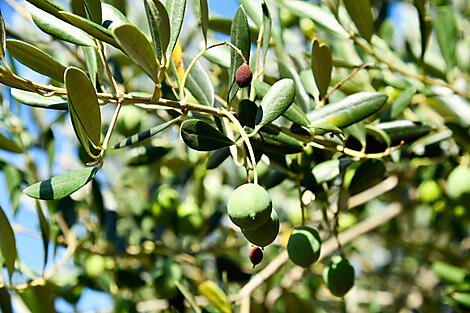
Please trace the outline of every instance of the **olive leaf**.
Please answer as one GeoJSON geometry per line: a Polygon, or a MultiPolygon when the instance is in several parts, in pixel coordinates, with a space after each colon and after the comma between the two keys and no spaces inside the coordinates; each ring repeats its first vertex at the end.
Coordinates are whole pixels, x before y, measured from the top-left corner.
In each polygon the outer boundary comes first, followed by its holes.
{"type": "Polygon", "coordinates": [[[282,1],[281,6],[287,9],[294,14],[298,16],[311,19],[320,27],[338,36],[346,38],[348,37],[348,33],[341,25],[337,20],[335,16],[328,10],[323,8],[316,4],[308,2],[297,0],[293,0],[289,1],[282,1]]]}
{"type": "MultiPolygon", "coordinates": [[[[92,47],[82,47],[83,54],[85,59],[86,66],[93,86],[96,88],[97,84],[97,76],[100,76],[100,72],[99,69],[100,65],[98,51],[92,47]]],[[[100,80],[101,84],[102,82],[100,77],[100,80]]]]}
{"type": "Polygon", "coordinates": [[[11,297],[9,293],[6,288],[7,287],[0,287],[0,310],[4,313],[13,313],[11,302],[11,297]]]}
{"type": "Polygon", "coordinates": [[[396,99],[390,106],[390,109],[388,110],[390,115],[390,119],[394,119],[398,117],[410,104],[414,95],[415,95],[417,90],[415,86],[411,86],[402,92],[400,94],[396,99]]]}
{"type": "Polygon", "coordinates": [[[30,92],[12,88],[11,90],[11,94],[14,99],[21,103],[34,107],[61,110],[67,110],[68,107],[67,100],[59,96],[55,96],[45,97],[33,92],[30,92]]]}
{"type": "Polygon", "coordinates": [[[206,169],[214,169],[216,168],[224,162],[230,155],[230,149],[228,148],[222,148],[211,153],[208,160],[206,165],[206,169]]]}
{"type": "MultiPolygon", "coordinates": [[[[215,17],[214,17],[209,20],[208,24],[208,28],[216,32],[222,33],[223,34],[230,35],[231,26],[232,24],[232,20],[227,18],[215,17]]],[[[257,39],[258,35],[258,31],[257,29],[253,27],[249,27],[250,39],[251,44],[256,44],[257,39]]]]}
{"type": "Polygon", "coordinates": [[[56,200],[64,198],[83,187],[90,181],[93,179],[98,170],[97,166],[96,167],[84,168],[71,171],[34,184],[29,186],[23,190],[24,193],[32,198],[46,200],[56,200]]]}
{"type": "Polygon", "coordinates": [[[207,0],[199,0],[200,11],[200,15],[202,31],[205,43],[205,46],[207,46],[207,34],[209,17],[209,13],[207,0]]]}
{"type": "MultiPolygon", "coordinates": [[[[250,54],[250,34],[247,16],[241,5],[236,12],[231,25],[230,32],[230,40],[232,44],[239,48],[246,60],[249,60],[250,54]]],[[[243,60],[239,54],[233,49],[231,49],[231,54],[229,74],[229,83],[231,86],[230,92],[228,97],[230,101],[236,94],[238,89],[234,82],[237,69],[243,64],[243,60]]]]}
{"type": "Polygon", "coordinates": [[[8,39],[6,42],[6,46],[11,56],[12,56],[22,64],[39,73],[54,79],[60,82],[64,82],[64,74],[66,67],[61,64],[49,55],[34,46],[22,41],[12,39],[8,39]]]}
{"type": "Polygon", "coordinates": [[[325,96],[331,80],[332,62],[332,57],[330,49],[328,45],[320,42],[317,38],[312,41],[311,65],[317,87],[321,98],[325,96]]]}
{"type": "Polygon", "coordinates": [[[166,63],[166,51],[168,47],[170,38],[170,22],[167,10],[160,0],[144,0],[145,10],[152,37],[154,51],[158,58],[162,63],[166,63]]]}
{"type": "Polygon", "coordinates": [[[206,298],[211,304],[219,310],[224,313],[230,313],[232,312],[230,304],[227,296],[214,282],[210,281],[205,281],[198,286],[198,290],[200,294],[206,298]]]}
{"type": "Polygon", "coordinates": [[[126,16],[118,9],[111,5],[106,3],[102,3],[102,12],[103,26],[111,31],[118,26],[122,25],[123,24],[130,24],[130,23],[126,16]]]}
{"type": "Polygon", "coordinates": [[[254,149],[264,152],[279,154],[290,154],[302,152],[304,149],[303,143],[291,136],[267,126],[263,126],[256,135],[250,138],[254,149]]]}
{"type": "Polygon", "coordinates": [[[178,117],[152,128],[129,137],[118,143],[112,148],[114,149],[118,149],[137,144],[157,134],[166,129],[181,119],[178,115],[178,117]]]}
{"type": "Polygon", "coordinates": [[[351,159],[336,159],[334,160],[329,160],[316,165],[312,170],[312,174],[313,174],[317,183],[319,184],[330,181],[337,177],[345,168],[353,162],[351,159]]]}
{"type": "Polygon", "coordinates": [[[100,0],[84,0],[85,7],[88,17],[89,15],[90,20],[97,24],[101,25],[102,21],[102,17],[101,2],[100,0]]]}
{"type": "Polygon", "coordinates": [[[374,32],[374,28],[373,19],[370,0],[343,0],[346,8],[353,21],[357,28],[361,36],[365,38],[369,42],[374,32]]]}
{"type": "Polygon", "coordinates": [[[74,44],[86,46],[91,46],[96,47],[94,40],[86,33],[77,27],[73,26],[66,22],[57,18],[52,15],[45,12],[34,7],[30,7],[30,11],[33,20],[36,25],[43,31],[57,38],[74,44]]]}
{"type": "Polygon", "coordinates": [[[418,10],[419,26],[420,26],[421,42],[421,54],[420,58],[423,62],[424,57],[428,44],[432,30],[432,23],[431,18],[429,15],[429,9],[427,4],[428,0],[416,0],[412,2],[414,3],[418,10]]]}
{"type": "Polygon", "coordinates": [[[453,265],[438,261],[434,261],[431,266],[432,271],[436,273],[441,279],[449,283],[455,284],[459,284],[464,283],[467,277],[467,273],[463,268],[453,265]]]}
{"type": "Polygon", "coordinates": [[[130,24],[123,24],[113,29],[113,35],[116,40],[123,49],[144,71],[155,83],[158,83],[158,78],[159,66],[158,61],[155,57],[153,49],[151,44],[143,33],[136,27],[130,24]]]}
{"type": "Polygon", "coordinates": [[[262,66],[264,67],[266,60],[266,58],[269,47],[271,36],[271,31],[272,25],[270,12],[265,0],[263,0],[262,4],[263,18],[263,29],[262,48],[263,52],[262,57],[262,66]]]}
{"type": "Polygon", "coordinates": [[[15,153],[21,153],[24,151],[23,150],[20,145],[13,140],[6,137],[1,133],[0,134],[0,149],[3,150],[15,153]]]}
{"type": "Polygon", "coordinates": [[[260,27],[263,21],[262,20],[262,14],[261,14],[259,9],[262,4],[261,0],[241,0],[239,1],[247,13],[249,17],[253,20],[257,27],[260,27]]]}
{"type": "Polygon", "coordinates": [[[0,10],[0,61],[5,68],[8,68],[4,58],[6,49],[6,33],[4,21],[0,10]]]}
{"type": "Polygon", "coordinates": [[[84,0],[71,0],[70,3],[70,5],[72,13],[82,17],[85,18],[87,17],[86,13],[84,0]]]}
{"type": "Polygon", "coordinates": [[[437,41],[442,54],[447,66],[447,69],[450,70],[456,63],[456,50],[458,38],[458,31],[452,7],[450,6],[442,6],[437,9],[437,14],[433,21],[434,32],[435,32],[437,41]]]}
{"type": "Polygon", "coordinates": [[[186,0],[166,0],[166,9],[167,9],[170,21],[170,36],[168,45],[166,53],[169,57],[171,55],[176,44],[181,30],[182,25],[185,12],[186,4],[186,0]]]}
{"type": "Polygon", "coordinates": [[[87,33],[91,36],[97,39],[110,44],[119,49],[119,46],[114,38],[113,39],[112,31],[94,22],[75,14],[68,12],[64,11],[60,11],[59,14],[64,17],[67,21],[78,28],[79,28],[87,33]]]}
{"type": "Polygon", "coordinates": [[[365,118],[376,112],[384,105],[387,100],[388,96],[384,94],[376,92],[360,92],[347,97],[339,102],[329,104],[307,114],[307,116],[312,125],[319,124],[324,124],[333,125],[341,128],[346,127],[364,119],[365,118]]]}
{"type": "Polygon", "coordinates": [[[72,108],[74,117],[76,117],[78,122],[82,125],[87,135],[96,147],[100,145],[101,125],[101,115],[96,93],[94,88],[88,76],[80,69],[73,67],[69,67],[65,73],[65,82],[67,91],[67,95],[70,107],[72,108]]]}
{"type": "Polygon", "coordinates": [[[310,111],[310,99],[302,83],[299,75],[297,71],[293,68],[285,63],[281,60],[278,60],[278,67],[280,74],[282,78],[289,78],[293,80],[295,84],[295,94],[296,92],[295,103],[297,104],[306,112],[310,111]]]}
{"type": "Polygon", "coordinates": [[[17,255],[16,243],[14,233],[6,215],[0,206],[0,250],[2,254],[6,269],[7,268],[10,281],[14,270],[14,266],[18,253],[17,255]]]}
{"type": "Polygon", "coordinates": [[[295,88],[294,81],[290,79],[281,79],[272,86],[263,98],[261,102],[262,116],[261,121],[258,123],[257,128],[260,128],[268,123],[272,122],[284,113],[292,104],[294,100],[295,96],[295,88]]]}
{"type": "Polygon", "coordinates": [[[44,11],[57,17],[57,18],[61,18],[58,12],[64,10],[64,8],[63,8],[54,2],[49,0],[25,0],[28,2],[32,4],[43,11],[44,11]]]}
{"type": "Polygon", "coordinates": [[[407,120],[395,120],[393,121],[380,123],[375,126],[377,130],[378,129],[383,131],[387,134],[390,139],[390,145],[398,145],[402,140],[405,143],[412,142],[430,133],[432,129],[431,126],[420,122],[416,122],[407,120]]]}
{"type": "Polygon", "coordinates": [[[215,150],[229,146],[234,144],[234,142],[213,127],[207,123],[199,120],[193,119],[188,119],[183,122],[181,126],[181,134],[182,138],[186,145],[195,150],[202,151],[208,151],[215,150]]]}
{"type": "Polygon", "coordinates": [[[36,212],[38,216],[39,223],[43,245],[44,259],[44,264],[43,268],[45,268],[47,263],[48,257],[48,248],[50,236],[50,233],[49,224],[43,212],[40,204],[38,200],[36,200],[36,212]]]}
{"type": "MultiPolygon", "coordinates": [[[[208,74],[200,62],[197,62],[193,67],[189,74],[187,78],[186,86],[194,97],[198,100],[200,104],[209,106],[213,106],[214,102],[214,88],[208,74]]],[[[183,58],[185,64],[190,64],[192,59],[186,55],[184,55],[183,58]]]]}

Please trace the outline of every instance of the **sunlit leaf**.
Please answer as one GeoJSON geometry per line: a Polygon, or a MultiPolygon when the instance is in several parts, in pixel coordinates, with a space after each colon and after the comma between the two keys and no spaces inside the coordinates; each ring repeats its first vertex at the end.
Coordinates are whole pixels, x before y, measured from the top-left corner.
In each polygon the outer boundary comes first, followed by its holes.
{"type": "Polygon", "coordinates": [[[3,150],[15,153],[21,153],[24,151],[23,150],[20,145],[13,140],[8,138],[1,133],[0,134],[0,149],[3,150]]]}
{"type": "Polygon", "coordinates": [[[195,150],[202,151],[208,151],[215,150],[229,146],[235,143],[223,134],[210,125],[202,121],[194,119],[190,119],[184,121],[181,126],[181,134],[182,138],[186,145],[195,150]]]}
{"type": "Polygon", "coordinates": [[[100,146],[101,126],[101,116],[100,109],[97,98],[96,92],[89,78],[81,69],[70,67],[66,70],[65,77],[65,81],[68,99],[70,105],[76,114],[76,116],[84,128],[88,136],[96,146],[100,146]]]}
{"type": "Polygon", "coordinates": [[[186,0],[166,0],[166,9],[167,9],[170,21],[170,35],[168,47],[166,53],[168,56],[171,55],[176,44],[180,33],[183,21],[186,5],[186,0]]]}
{"type": "Polygon", "coordinates": [[[36,47],[25,42],[13,39],[9,39],[5,42],[9,53],[17,60],[24,65],[37,72],[52,78],[60,82],[64,82],[64,74],[66,67],[61,64],[49,55],[36,47]]]}
{"type": "MultiPolygon", "coordinates": [[[[186,86],[194,97],[198,100],[201,104],[209,106],[213,106],[214,102],[214,88],[208,74],[200,62],[197,62],[194,66],[189,74],[187,79],[186,86]]],[[[183,59],[185,64],[191,64],[191,58],[184,54],[183,59]]]]}
{"type": "Polygon", "coordinates": [[[159,68],[158,61],[156,58],[151,44],[142,32],[136,27],[130,24],[123,24],[113,29],[113,36],[123,49],[144,71],[155,83],[158,83],[158,76],[159,68]]]}
{"type": "Polygon", "coordinates": [[[330,181],[338,176],[348,165],[352,163],[352,159],[337,159],[333,160],[329,160],[316,165],[313,169],[312,172],[314,176],[317,183],[321,184],[321,183],[330,181]]]}
{"type": "Polygon", "coordinates": [[[157,134],[166,129],[175,123],[181,118],[179,117],[178,117],[152,128],[134,135],[125,139],[114,146],[113,149],[118,149],[122,148],[139,143],[157,134]]]}
{"type": "Polygon", "coordinates": [[[281,60],[278,60],[278,67],[280,74],[282,78],[289,78],[293,80],[295,84],[295,92],[296,96],[295,99],[295,103],[297,104],[306,112],[310,111],[310,101],[309,96],[306,91],[302,84],[300,77],[297,71],[292,67],[288,65],[281,60]]]}
{"type": "Polygon", "coordinates": [[[262,23],[262,15],[260,9],[260,8],[262,4],[261,0],[239,0],[239,1],[247,13],[249,17],[253,20],[257,27],[260,27],[262,23]]]}
{"type": "Polygon", "coordinates": [[[456,64],[456,50],[458,38],[458,31],[452,7],[450,6],[442,6],[437,9],[437,14],[433,21],[434,32],[442,54],[447,65],[447,68],[450,69],[456,64]]]}
{"type": "Polygon", "coordinates": [[[277,82],[271,87],[267,93],[263,98],[261,102],[262,113],[262,117],[260,121],[257,126],[259,128],[273,121],[283,114],[290,106],[293,102],[295,97],[295,88],[294,81],[290,79],[282,79],[277,82]]]}
{"type": "Polygon", "coordinates": [[[30,10],[34,23],[43,31],[57,38],[74,44],[88,46],[92,46],[96,47],[94,40],[86,33],[80,29],[65,22],[57,18],[34,7],[31,7],[30,10]]]}
{"type": "Polygon", "coordinates": [[[167,10],[160,0],[144,0],[145,9],[152,37],[153,45],[155,54],[156,54],[163,64],[166,58],[166,52],[169,44],[170,36],[170,22],[167,10]]]}
{"type": "Polygon", "coordinates": [[[71,171],[31,185],[23,190],[24,193],[32,198],[46,200],[55,200],[64,198],[69,195],[78,190],[84,186],[93,179],[98,170],[97,166],[96,167],[84,168],[71,171]]]}
{"type": "Polygon", "coordinates": [[[206,298],[209,302],[219,310],[224,313],[232,313],[231,307],[226,294],[212,281],[205,281],[198,286],[198,290],[200,294],[206,298]]]}
{"type": "Polygon", "coordinates": [[[272,29],[271,21],[271,17],[268,6],[267,5],[265,1],[263,0],[262,6],[263,16],[263,27],[262,48],[262,52],[263,50],[262,59],[262,64],[264,67],[265,63],[267,54],[269,47],[271,36],[271,27],[272,29]]]}
{"type": "Polygon", "coordinates": [[[332,103],[311,112],[307,114],[308,117],[312,125],[317,124],[327,124],[336,126],[342,128],[350,125],[362,120],[380,109],[385,103],[388,97],[384,94],[376,92],[362,92],[349,96],[336,103],[332,103]]]}
{"type": "Polygon", "coordinates": [[[4,212],[0,206],[0,250],[2,254],[6,268],[7,268],[10,281],[14,270],[14,265],[17,257],[17,253],[15,237],[12,229],[7,217],[4,212]]]}

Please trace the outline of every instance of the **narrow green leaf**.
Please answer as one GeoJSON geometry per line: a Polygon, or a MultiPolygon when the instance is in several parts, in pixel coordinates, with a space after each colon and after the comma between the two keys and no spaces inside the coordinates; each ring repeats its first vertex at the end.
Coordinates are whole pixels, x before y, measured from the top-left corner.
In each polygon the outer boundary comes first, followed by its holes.
{"type": "Polygon", "coordinates": [[[169,57],[171,55],[178,39],[181,29],[185,12],[186,4],[186,0],[166,0],[166,9],[167,9],[170,21],[170,35],[168,47],[166,53],[169,57]]]}
{"type": "Polygon", "coordinates": [[[273,121],[283,114],[291,105],[293,103],[295,96],[295,88],[294,81],[290,79],[282,79],[277,82],[271,87],[267,93],[263,98],[261,102],[262,114],[261,120],[257,126],[259,128],[273,121]]]}
{"type": "Polygon", "coordinates": [[[470,293],[460,292],[453,292],[450,296],[456,303],[465,308],[470,309],[470,293]]]}
{"type": "Polygon", "coordinates": [[[455,284],[459,284],[464,282],[467,275],[466,271],[462,268],[446,263],[437,261],[432,263],[431,267],[432,271],[436,273],[439,277],[445,281],[445,282],[455,284]]]}
{"type": "MultiPolygon", "coordinates": [[[[231,25],[230,32],[230,40],[232,44],[239,48],[246,60],[249,60],[250,54],[250,34],[248,22],[244,9],[240,6],[236,12],[231,25]]],[[[234,49],[231,49],[231,60],[229,72],[229,83],[231,86],[230,92],[228,97],[230,101],[237,94],[238,86],[234,82],[237,69],[243,64],[243,60],[234,49]]]]}
{"type": "Polygon", "coordinates": [[[102,16],[101,1],[99,0],[84,0],[85,7],[87,14],[91,21],[92,21],[97,24],[101,25],[102,21],[102,16]]]}
{"type": "Polygon", "coordinates": [[[352,163],[352,159],[336,159],[334,160],[329,160],[316,165],[312,170],[312,174],[314,175],[315,179],[318,184],[330,181],[337,177],[348,165],[352,163]]]}
{"type": "Polygon", "coordinates": [[[38,9],[32,6],[30,9],[34,23],[43,31],[57,38],[74,44],[88,46],[92,46],[96,47],[94,40],[86,33],[78,28],[69,24],[57,18],[52,15],[38,9]]]}
{"type": "Polygon", "coordinates": [[[113,36],[123,49],[144,71],[156,83],[158,83],[158,78],[159,66],[158,61],[156,58],[151,44],[142,32],[136,27],[130,24],[123,24],[113,29],[113,36]]]}
{"type": "Polygon", "coordinates": [[[402,140],[406,143],[412,142],[430,133],[432,129],[431,125],[424,124],[420,122],[416,122],[405,120],[396,120],[394,121],[386,122],[377,124],[375,127],[385,132],[389,137],[391,141],[391,145],[398,145],[402,140]]]}
{"type": "Polygon", "coordinates": [[[42,210],[40,203],[36,199],[36,212],[38,216],[39,223],[43,245],[44,259],[44,264],[43,268],[45,268],[47,263],[48,257],[48,248],[50,236],[50,233],[49,224],[42,210]]]}
{"type": "Polygon", "coordinates": [[[433,23],[434,31],[442,54],[446,63],[448,71],[456,65],[456,49],[458,38],[458,32],[456,22],[454,15],[453,10],[451,6],[440,6],[437,11],[437,16],[434,18],[433,23]]]}
{"type": "Polygon", "coordinates": [[[176,287],[177,287],[191,307],[195,312],[196,313],[202,313],[201,309],[198,306],[194,297],[187,288],[182,285],[179,281],[175,280],[176,287]]]}
{"type": "Polygon", "coordinates": [[[232,145],[235,143],[223,134],[210,125],[202,121],[194,119],[190,119],[184,121],[181,126],[181,134],[182,138],[186,145],[195,150],[202,151],[208,151],[215,150],[232,145]]]}
{"type": "Polygon", "coordinates": [[[24,189],[24,193],[32,198],[46,200],[54,200],[61,199],[71,194],[84,186],[93,179],[98,170],[97,166],[96,167],[84,168],[71,171],[34,184],[24,189]]]}
{"type": "Polygon", "coordinates": [[[80,69],[74,67],[70,67],[66,70],[65,77],[65,81],[68,99],[70,105],[73,109],[78,119],[83,126],[88,136],[96,146],[100,146],[101,124],[101,116],[100,109],[97,98],[96,92],[88,76],[80,69]]]}
{"type": "Polygon", "coordinates": [[[320,27],[336,35],[346,38],[348,37],[348,33],[338,22],[333,14],[327,9],[315,4],[308,2],[297,0],[293,0],[289,1],[283,1],[281,5],[297,16],[311,19],[320,27]]]}
{"type": "Polygon", "coordinates": [[[222,148],[211,153],[206,165],[206,167],[208,170],[217,168],[220,165],[230,156],[230,149],[228,148],[222,148]]]}
{"type": "Polygon", "coordinates": [[[84,0],[71,0],[70,6],[71,6],[72,13],[82,17],[86,19],[86,15],[85,6],[84,0]]]}
{"type": "Polygon", "coordinates": [[[92,47],[82,47],[83,54],[84,56],[87,69],[91,81],[94,87],[96,88],[97,84],[96,83],[97,77],[99,74],[98,70],[99,68],[99,58],[98,51],[92,47]]]}
{"type": "Polygon", "coordinates": [[[54,307],[55,296],[50,285],[46,284],[47,285],[37,285],[29,287],[27,290],[20,295],[23,301],[27,306],[31,312],[40,313],[57,313],[54,307]]]}
{"type": "Polygon", "coordinates": [[[144,0],[145,8],[153,43],[154,51],[163,64],[166,62],[166,51],[168,47],[170,38],[170,23],[168,14],[166,9],[164,5],[158,0],[144,0]]]}
{"type": "Polygon", "coordinates": [[[71,104],[69,102],[69,113],[72,125],[75,133],[80,143],[85,150],[90,156],[93,155],[97,156],[97,154],[93,153],[91,147],[90,148],[91,143],[87,134],[84,127],[79,119],[77,114],[71,104]]]}
{"type": "Polygon", "coordinates": [[[123,24],[130,24],[130,23],[126,16],[118,9],[111,5],[106,3],[102,3],[102,6],[103,26],[112,31],[115,28],[123,24]]]}
{"type": "Polygon", "coordinates": [[[351,136],[357,140],[358,140],[362,147],[366,147],[366,131],[364,122],[360,121],[362,122],[355,123],[348,127],[344,130],[347,135],[351,136]]]}
{"type": "Polygon", "coordinates": [[[262,48],[262,52],[263,50],[262,59],[262,63],[263,67],[264,67],[266,60],[267,53],[269,48],[271,36],[271,27],[272,29],[271,17],[268,6],[267,5],[265,1],[266,0],[263,0],[262,4],[263,18],[263,27],[262,48]]]}
{"type": "Polygon", "coordinates": [[[431,18],[429,15],[429,0],[413,0],[414,3],[418,10],[418,14],[420,30],[421,40],[421,54],[420,58],[423,62],[426,50],[432,30],[432,23],[431,18]]]}
{"type": "Polygon", "coordinates": [[[21,90],[12,88],[11,93],[12,97],[19,102],[27,105],[35,107],[52,109],[61,110],[67,110],[68,105],[67,104],[67,100],[59,96],[55,96],[45,97],[41,96],[36,93],[21,90]]]}
{"type": "Polygon", "coordinates": [[[1,289],[0,287],[0,311],[4,313],[13,313],[12,308],[11,302],[10,295],[7,290],[7,289],[2,287],[1,289]]]}
{"type": "Polygon", "coordinates": [[[306,114],[305,113],[297,104],[293,103],[283,114],[284,117],[293,122],[301,126],[308,126],[310,122],[309,121],[306,114]]]}
{"type": "Polygon", "coordinates": [[[6,33],[4,21],[0,10],[0,57],[3,65],[5,66],[4,58],[6,49],[6,33]]]}
{"type": "Polygon", "coordinates": [[[210,281],[205,281],[198,286],[198,290],[200,294],[206,298],[209,302],[219,310],[224,313],[230,313],[232,312],[230,304],[227,296],[214,282],[210,281]]]}
{"type": "Polygon", "coordinates": [[[317,87],[321,98],[325,96],[331,80],[332,62],[332,57],[330,49],[328,45],[324,43],[320,43],[319,39],[313,39],[312,44],[311,65],[317,87]]]}
{"type": "Polygon", "coordinates": [[[282,78],[289,78],[293,80],[295,84],[295,92],[296,96],[295,99],[295,103],[297,104],[306,112],[310,111],[310,100],[309,96],[304,88],[299,75],[297,71],[293,68],[289,66],[281,60],[278,60],[278,67],[280,74],[282,78]]]}
{"type": "Polygon", "coordinates": [[[0,171],[3,172],[8,189],[8,193],[10,197],[11,207],[14,214],[16,213],[19,205],[20,200],[21,192],[20,186],[24,180],[22,172],[15,167],[9,163],[0,160],[0,171]]]}
{"type": "Polygon", "coordinates": [[[32,4],[43,11],[44,11],[57,17],[57,18],[61,18],[58,12],[64,10],[64,8],[49,0],[25,0],[28,2],[32,4]]]}
{"type": "Polygon", "coordinates": [[[207,0],[199,0],[200,12],[201,25],[204,39],[205,41],[205,46],[207,46],[207,34],[209,17],[209,13],[207,0]]]}
{"type": "Polygon", "coordinates": [[[166,129],[175,123],[179,120],[180,120],[180,117],[178,117],[152,128],[134,135],[125,139],[114,146],[113,149],[118,149],[137,144],[157,134],[166,129]]]}
{"type": "MultiPolygon", "coordinates": [[[[214,88],[208,74],[200,62],[197,62],[194,66],[189,74],[187,79],[186,86],[194,97],[198,100],[200,104],[209,106],[213,106],[214,102],[214,88]]],[[[184,64],[190,64],[192,59],[186,55],[183,55],[184,64]]]]}
{"type": "Polygon", "coordinates": [[[115,47],[119,48],[119,46],[114,38],[113,39],[112,31],[106,28],[87,19],[75,14],[64,11],[60,11],[59,14],[62,16],[73,25],[89,34],[91,36],[97,39],[110,44],[115,47]]]}
{"type": "Polygon", "coordinates": [[[21,153],[24,151],[23,150],[20,145],[13,140],[6,137],[1,133],[0,134],[0,149],[3,150],[15,153],[21,153]]]}
{"type": "Polygon", "coordinates": [[[413,97],[416,93],[416,87],[412,86],[402,92],[398,98],[391,104],[390,111],[390,119],[394,119],[406,109],[409,105],[410,104],[413,97]]]}
{"type": "Polygon", "coordinates": [[[376,92],[362,92],[349,96],[336,103],[329,104],[307,114],[308,117],[312,125],[317,124],[324,124],[333,125],[341,128],[346,127],[364,119],[365,118],[376,112],[384,105],[388,98],[386,95],[376,92]]]}
{"type": "Polygon", "coordinates": [[[8,271],[10,282],[14,269],[14,265],[17,257],[17,253],[16,244],[14,233],[9,222],[7,217],[4,212],[0,206],[0,250],[4,259],[4,263],[8,271]]]}
{"type": "Polygon", "coordinates": [[[262,23],[262,15],[260,10],[258,9],[260,8],[262,4],[261,0],[239,0],[239,1],[247,13],[249,17],[253,20],[257,27],[260,27],[262,23]]]}
{"type": "Polygon", "coordinates": [[[66,67],[61,64],[49,55],[36,47],[25,42],[20,41],[12,39],[8,39],[6,42],[6,46],[10,55],[11,55],[22,64],[39,73],[47,76],[56,80],[56,81],[63,82],[64,80],[64,74],[66,67]]]}
{"type": "Polygon", "coordinates": [[[370,40],[374,32],[374,24],[372,13],[370,0],[343,0],[347,10],[358,30],[360,35],[370,42],[370,40]]]}
{"type": "Polygon", "coordinates": [[[254,149],[264,152],[279,154],[290,154],[302,152],[304,149],[303,143],[289,135],[264,125],[256,135],[250,138],[254,149]]]}
{"type": "Polygon", "coordinates": [[[343,132],[341,129],[333,125],[323,124],[314,124],[309,126],[309,127],[315,130],[315,133],[322,133],[326,132],[338,134],[342,134],[343,132]]]}

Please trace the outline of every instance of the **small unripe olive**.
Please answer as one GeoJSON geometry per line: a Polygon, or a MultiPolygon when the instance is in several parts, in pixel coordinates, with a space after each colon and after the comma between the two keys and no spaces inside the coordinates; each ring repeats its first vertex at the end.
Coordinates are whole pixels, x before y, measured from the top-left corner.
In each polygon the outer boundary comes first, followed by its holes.
{"type": "Polygon", "coordinates": [[[250,251],[249,256],[250,260],[253,265],[253,268],[262,261],[263,257],[263,253],[260,247],[254,246],[250,251]]]}
{"type": "Polygon", "coordinates": [[[202,229],[204,221],[200,211],[201,210],[197,203],[193,201],[185,201],[178,206],[177,211],[177,229],[178,233],[191,235],[195,235],[199,233],[202,229]]]}
{"type": "Polygon", "coordinates": [[[296,264],[303,267],[307,267],[317,261],[320,255],[321,247],[321,240],[318,233],[315,229],[305,226],[294,228],[291,234],[287,245],[287,249],[290,260],[296,264]]]}
{"type": "Polygon", "coordinates": [[[252,72],[250,68],[247,64],[243,64],[237,69],[235,78],[237,85],[241,88],[247,87],[251,84],[252,76],[252,72]]]}
{"type": "Polygon", "coordinates": [[[348,260],[343,258],[340,256],[333,256],[329,264],[325,268],[323,272],[323,280],[325,284],[333,295],[340,297],[344,296],[354,285],[354,279],[355,275],[353,267],[348,260]]]}
{"type": "Polygon", "coordinates": [[[170,261],[164,260],[158,260],[157,262],[155,271],[153,275],[153,281],[155,289],[161,298],[170,299],[174,297],[178,293],[178,289],[175,283],[176,280],[180,282],[183,277],[183,272],[178,264],[170,261]]]}
{"type": "Polygon", "coordinates": [[[272,201],[267,191],[259,185],[248,183],[238,187],[238,188],[233,191],[229,198],[227,206],[228,214],[233,223],[242,228],[248,230],[255,230],[267,222],[270,217],[272,208],[272,201]]]}
{"type": "Polygon", "coordinates": [[[275,210],[273,209],[270,217],[267,222],[258,228],[254,230],[246,230],[242,228],[242,232],[246,239],[253,244],[261,247],[265,247],[274,241],[277,236],[279,232],[279,219],[277,214],[275,210]]]}
{"type": "Polygon", "coordinates": [[[119,116],[116,127],[120,133],[127,137],[139,132],[141,125],[141,113],[138,108],[128,105],[122,107],[120,111],[119,116]]]}
{"type": "Polygon", "coordinates": [[[422,182],[419,186],[417,190],[418,196],[421,201],[425,203],[428,203],[433,202],[437,200],[441,197],[442,193],[442,190],[437,182],[433,180],[429,179],[422,182]]]}

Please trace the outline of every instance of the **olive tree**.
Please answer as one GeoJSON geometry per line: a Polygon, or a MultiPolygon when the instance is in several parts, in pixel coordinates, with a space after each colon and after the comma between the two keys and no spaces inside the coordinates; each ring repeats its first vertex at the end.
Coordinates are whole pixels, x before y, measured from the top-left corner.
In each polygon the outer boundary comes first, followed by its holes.
{"type": "Polygon", "coordinates": [[[330,311],[373,312],[446,312],[470,309],[469,251],[470,147],[470,4],[466,1],[423,0],[407,1],[328,0],[310,2],[295,0],[240,0],[240,6],[231,20],[209,12],[207,0],[133,0],[29,0],[8,2],[26,22],[16,28],[0,19],[0,90],[3,100],[0,110],[0,168],[6,180],[11,211],[0,208],[0,264],[4,269],[0,281],[0,311],[12,312],[11,298],[34,312],[57,312],[54,304],[59,298],[75,306],[86,288],[102,292],[114,299],[115,312],[326,312],[330,311]],[[15,236],[22,232],[43,241],[43,272],[34,272],[19,257],[15,236]],[[37,215],[37,229],[22,229],[10,215],[29,208],[37,215]]]}

